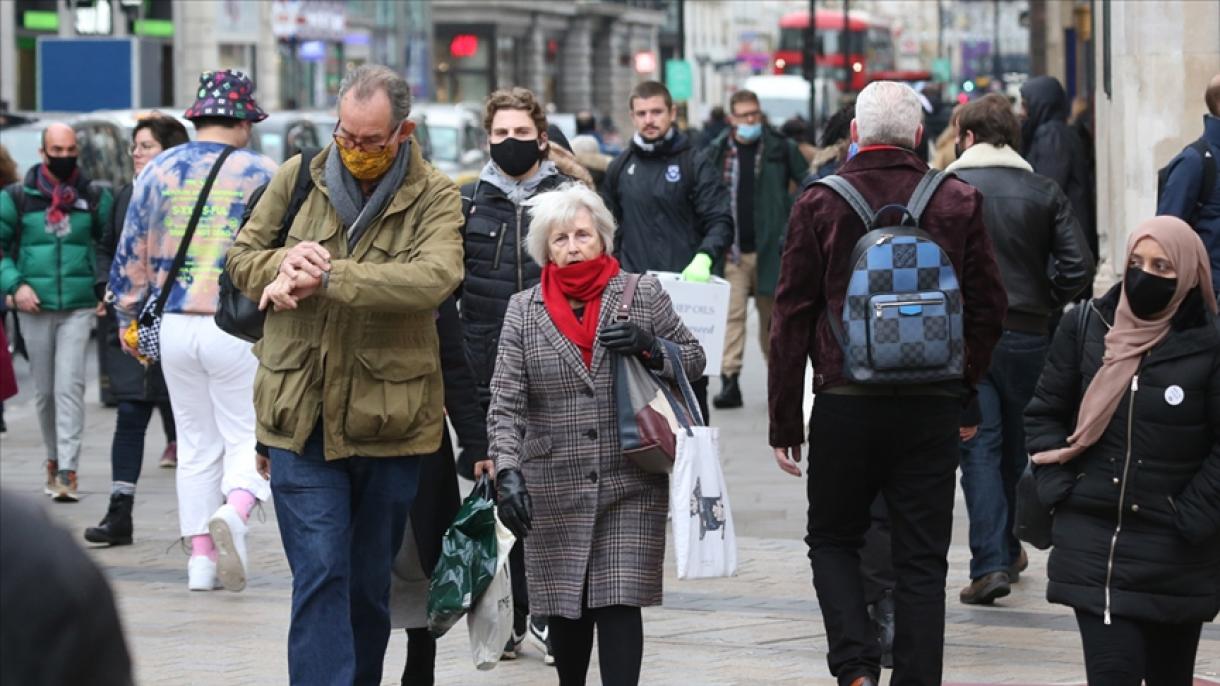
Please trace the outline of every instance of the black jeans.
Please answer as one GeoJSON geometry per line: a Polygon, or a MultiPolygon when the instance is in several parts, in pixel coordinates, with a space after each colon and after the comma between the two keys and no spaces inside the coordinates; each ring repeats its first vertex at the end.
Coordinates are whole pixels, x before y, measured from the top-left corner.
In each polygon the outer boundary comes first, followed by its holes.
{"type": "Polygon", "coordinates": [[[112,480],[125,482],[133,484],[137,483],[141,470],[147,429],[154,410],[159,408],[164,432],[169,442],[176,441],[176,432],[171,407],[168,401],[160,403],[137,401],[120,401],[118,405],[115,430],[112,441],[112,480]]]}
{"type": "Polygon", "coordinates": [[[640,608],[617,605],[597,608],[584,607],[581,618],[574,620],[552,615],[549,619],[549,633],[561,686],[585,686],[596,625],[598,637],[600,675],[603,686],[634,686],[639,683],[643,649],[642,617],[640,608]]]}
{"type": "Polygon", "coordinates": [[[880,649],[867,610],[859,554],[872,521],[871,508],[878,493],[884,497],[892,526],[891,550],[896,582],[894,593],[896,625],[892,685],[940,684],[943,664],[945,582],[952,525],[961,405],[957,398],[933,396],[852,396],[821,393],[816,399],[811,423],[808,491],[809,507],[807,538],[816,589],[828,637],[830,670],[844,686],[859,676],[880,677],[880,649]]]}
{"type": "Polygon", "coordinates": [[[1087,678],[1089,685],[1127,686],[1190,686],[1193,682],[1193,673],[1202,624],[1198,622],[1179,624],[1167,624],[1112,616],[1112,624],[1106,625],[1101,617],[1078,609],[1076,616],[1081,635],[1085,658],[1087,678]]]}
{"type": "Polygon", "coordinates": [[[874,604],[881,600],[886,591],[892,591],[896,584],[892,558],[891,529],[888,512],[883,495],[878,494],[871,505],[870,512],[871,524],[864,538],[863,546],[860,552],[861,560],[860,568],[863,579],[866,604],[874,604]]]}

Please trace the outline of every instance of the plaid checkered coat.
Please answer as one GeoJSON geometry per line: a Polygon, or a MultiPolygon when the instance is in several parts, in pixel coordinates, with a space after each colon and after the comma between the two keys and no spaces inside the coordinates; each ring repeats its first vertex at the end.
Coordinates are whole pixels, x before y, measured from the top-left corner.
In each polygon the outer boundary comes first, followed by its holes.
{"type": "MultiPolygon", "coordinates": [[[[531,613],[579,618],[586,579],[588,607],[657,605],[661,601],[668,491],[668,476],[644,473],[622,456],[613,395],[614,355],[595,343],[591,368],[586,367],[576,346],[558,331],[544,307],[540,285],[514,295],[506,311],[492,383],[488,426],[491,457],[498,470],[520,468],[533,502],[533,522],[525,550],[531,613]]],[[[702,376],[706,358],[701,347],[674,312],[670,300],[655,277],[642,277],[629,315],[632,322],[681,347],[681,363],[690,379],[702,376]]],[[[621,299],[626,275],[613,276],[603,294],[600,316],[602,328],[609,323],[621,299]]],[[[662,375],[673,379],[673,360],[666,359],[662,375]]]]}

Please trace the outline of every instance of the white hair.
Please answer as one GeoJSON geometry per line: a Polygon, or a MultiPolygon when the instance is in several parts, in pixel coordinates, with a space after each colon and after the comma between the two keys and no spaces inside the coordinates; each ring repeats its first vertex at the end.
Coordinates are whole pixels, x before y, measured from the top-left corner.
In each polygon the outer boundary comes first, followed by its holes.
{"type": "Polygon", "coordinates": [[[866,86],[858,95],[855,105],[855,119],[859,145],[892,145],[914,150],[916,143],[916,132],[922,123],[923,111],[918,95],[912,88],[902,83],[890,81],[877,81],[866,86]]]}
{"type": "Polygon", "coordinates": [[[529,208],[531,222],[526,239],[526,251],[537,264],[546,265],[550,260],[549,244],[551,231],[557,226],[569,226],[581,210],[587,211],[592,218],[594,226],[600,237],[606,252],[612,252],[616,223],[613,215],[606,206],[599,194],[580,183],[565,183],[555,190],[538,194],[524,203],[529,208]]]}

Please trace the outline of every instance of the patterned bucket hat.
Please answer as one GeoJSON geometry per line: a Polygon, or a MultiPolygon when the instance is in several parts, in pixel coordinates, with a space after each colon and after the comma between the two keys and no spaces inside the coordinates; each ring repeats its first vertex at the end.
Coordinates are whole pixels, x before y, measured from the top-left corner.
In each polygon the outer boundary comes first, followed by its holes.
{"type": "Polygon", "coordinates": [[[268,116],[258,105],[253,97],[254,85],[248,76],[241,71],[224,70],[204,72],[200,77],[200,85],[195,103],[182,115],[187,119],[202,117],[220,117],[257,122],[264,120],[268,116]]]}

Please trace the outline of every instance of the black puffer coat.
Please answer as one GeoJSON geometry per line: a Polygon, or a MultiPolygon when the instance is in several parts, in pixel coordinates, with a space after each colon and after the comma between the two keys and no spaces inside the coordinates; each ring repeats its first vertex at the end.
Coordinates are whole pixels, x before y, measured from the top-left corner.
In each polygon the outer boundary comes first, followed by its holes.
{"type": "MultiPolygon", "coordinates": [[[[1169,336],[1147,355],[1099,442],[1066,464],[1036,467],[1039,497],[1055,508],[1047,599],[1095,614],[1169,623],[1211,621],[1220,609],[1220,334],[1215,317],[1205,312],[1197,292],[1182,303],[1169,336]]],[[[1061,323],[1034,396],[1025,413],[1027,448],[1031,454],[1064,446],[1074,426],[1082,393],[1101,365],[1105,336],[1116,310],[1120,286],[1115,286],[1108,294],[1094,301],[1081,344],[1079,318],[1070,312],[1061,323]]]]}
{"type": "MultiPolygon", "coordinates": [[[[467,217],[464,230],[465,276],[461,290],[461,322],[467,355],[481,402],[486,406],[490,399],[489,387],[497,354],[499,336],[509,299],[514,294],[540,282],[541,269],[526,252],[524,243],[530,224],[528,209],[513,202],[495,182],[482,178],[462,189],[464,211],[467,217]]],[[[543,179],[528,197],[554,189],[574,179],[559,172],[543,179]]]]}

